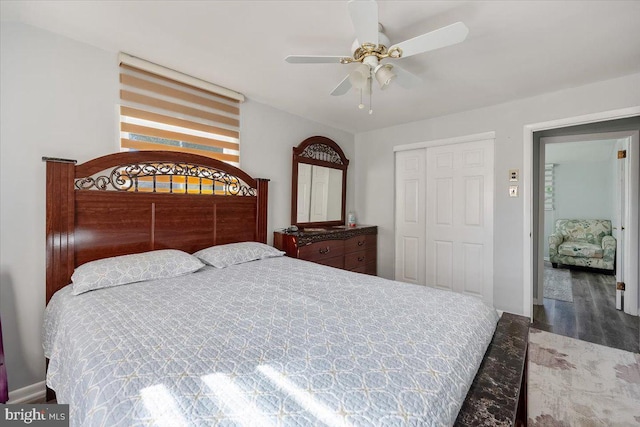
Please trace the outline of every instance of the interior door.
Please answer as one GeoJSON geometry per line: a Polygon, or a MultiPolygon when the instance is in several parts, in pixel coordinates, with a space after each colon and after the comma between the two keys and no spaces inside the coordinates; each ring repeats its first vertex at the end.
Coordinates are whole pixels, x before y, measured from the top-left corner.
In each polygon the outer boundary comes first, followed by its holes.
{"type": "MultiPolygon", "coordinates": [[[[625,283],[625,258],[624,254],[625,244],[625,217],[627,186],[626,180],[627,168],[627,158],[618,158],[616,164],[616,213],[615,226],[611,233],[616,239],[616,283],[625,283]]],[[[620,289],[616,288],[616,309],[623,310],[623,301],[624,291],[620,289]]],[[[628,152],[628,138],[619,140],[616,146],[618,152],[628,152]]]]}
{"type": "Polygon", "coordinates": [[[424,148],[407,151],[396,152],[396,173],[395,184],[396,188],[395,237],[395,280],[424,285],[425,281],[425,176],[425,158],[426,150],[424,148]]]}
{"type": "Polygon", "coordinates": [[[616,232],[617,242],[616,269],[616,281],[625,284],[625,291],[616,290],[616,307],[631,315],[637,316],[640,303],[639,292],[639,286],[640,266],[638,253],[640,248],[638,227],[640,226],[638,207],[640,196],[640,156],[638,152],[640,148],[640,134],[635,130],[630,136],[619,140],[619,147],[620,157],[617,162],[618,163],[617,190],[620,194],[616,208],[618,225],[616,232]]]}
{"type": "Polygon", "coordinates": [[[427,148],[426,159],[426,284],[438,288],[476,296],[489,305],[493,304],[493,140],[485,140],[427,148]]]}
{"type": "Polygon", "coordinates": [[[310,222],[316,222],[327,221],[328,205],[329,173],[330,169],[325,167],[312,167],[311,190],[310,222]]]}

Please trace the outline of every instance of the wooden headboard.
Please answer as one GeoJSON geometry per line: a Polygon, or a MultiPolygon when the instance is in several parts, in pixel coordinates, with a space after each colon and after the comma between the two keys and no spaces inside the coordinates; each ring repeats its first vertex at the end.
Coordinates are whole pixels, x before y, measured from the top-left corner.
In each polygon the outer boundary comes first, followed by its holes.
{"type": "Polygon", "coordinates": [[[96,259],[168,248],[183,250],[190,253],[214,245],[246,241],[266,242],[268,185],[268,179],[254,179],[239,168],[214,159],[193,154],[162,151],[118,152],[77,165],[73,160],[43,158],[46,163],[46,303],[55,292],[68,284],[75,267],[96,259]]]}

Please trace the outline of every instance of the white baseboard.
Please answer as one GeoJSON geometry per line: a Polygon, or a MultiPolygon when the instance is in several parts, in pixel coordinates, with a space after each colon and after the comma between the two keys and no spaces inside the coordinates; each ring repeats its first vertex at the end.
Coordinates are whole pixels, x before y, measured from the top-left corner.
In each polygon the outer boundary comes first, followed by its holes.
{"type": "Polygon", "coordinates": [[[504,312],[503,310],[496,309],[497,313],[498,313],[499,317],[503,317],[502,316],[504,312]]]}
{"type": "Polygon", "coordinates": [[[35,402],[40,401],[44,402],[46,394],[46,389],[45,380],[37,383],[9,392],[9,399],[8,404],[26,404],[35,402]]]}

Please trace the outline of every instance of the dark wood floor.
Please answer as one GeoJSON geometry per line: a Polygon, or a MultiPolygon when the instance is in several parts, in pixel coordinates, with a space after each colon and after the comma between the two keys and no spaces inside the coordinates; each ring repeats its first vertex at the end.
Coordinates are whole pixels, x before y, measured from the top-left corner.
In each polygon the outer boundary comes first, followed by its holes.
{"type": "Polygon", "coordinates": [[[574,302],[568,302],[544,298],[544,305],[534,305],[534,321],[532,326],[538,329],[606,346],[639,353],[639,318],[615,309],[615,276],[572,270],[571,277],[574,302]]]}

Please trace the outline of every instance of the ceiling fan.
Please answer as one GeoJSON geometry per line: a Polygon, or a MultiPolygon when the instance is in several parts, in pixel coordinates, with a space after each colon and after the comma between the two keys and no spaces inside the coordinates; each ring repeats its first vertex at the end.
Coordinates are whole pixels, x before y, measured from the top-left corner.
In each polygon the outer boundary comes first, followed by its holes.
{"type": "MultiPolygon", "coordinates": [[[[397,65],[394,60],[408,57],[444,47],[462,42],[466,37],[469,31],[463,22],[458,22],[393,45],[384,33],[384,29],[378,21],[378,6],[375,0],[349,0],[348,9],[357,37],[352,46],[353,56],[343,56],[290,55],[285,58],[286,62],[294,64],[309,64],[338,63],[342,64],[359,63],[357,67],[346,76],[333,90],[330,95],[337,96],[344,95],[353,87],[360,90],[361,101],[359,107],[363,110],[362,93],[367,93],[371,96],[373,79],[377,81],[382,90],[388,88],[391,82],[395,80],[397,84],[406,89],[410,89],[418,85],[422,82],[420,78],[397,65]],[[382,63],[383,59],[392,61],[382,63]]],[[[372,114],[371,104],[368,114],[372,114]]]]}

